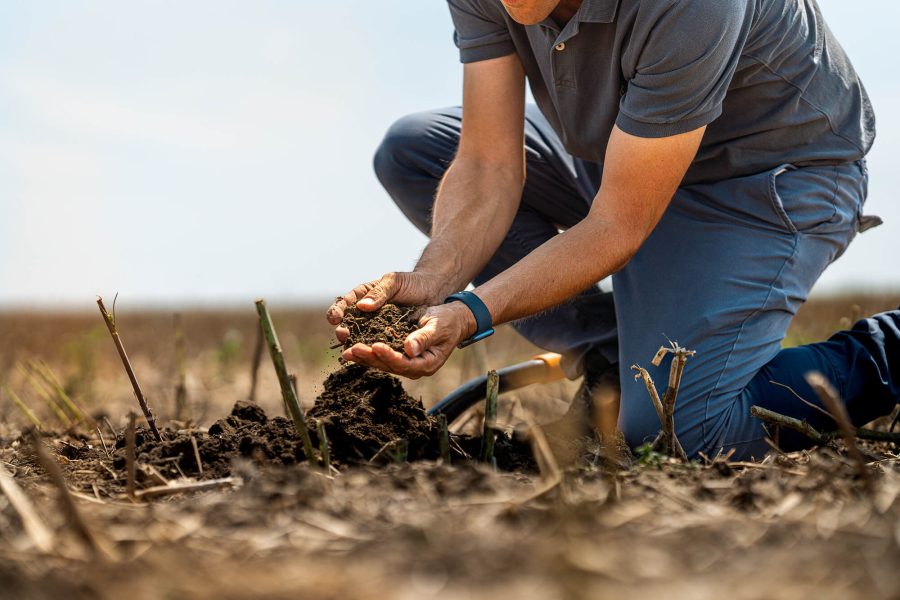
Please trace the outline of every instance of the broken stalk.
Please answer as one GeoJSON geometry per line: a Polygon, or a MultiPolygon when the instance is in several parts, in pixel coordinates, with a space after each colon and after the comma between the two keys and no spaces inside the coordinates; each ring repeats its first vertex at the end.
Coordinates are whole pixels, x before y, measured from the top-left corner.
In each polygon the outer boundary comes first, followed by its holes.
{"type": "Polygon", "coordinates": [[[497,401],[499,390],[499,376],[496,370],[492,370],[488,372],[484,422],[481,453],[481,461],[492,465],[494,456],[495,432],[497,417],[497,401]]]}
{"type": "Polygon", "coordinates": [[[98,296],[97,301],[98,306],[113,340],[117,350],[133,388],[136,397],[150,429],[157,441],[162,442],[162,437],[156,425],[156,419],[148,405],[142,390],[139,384],[118,332],[114,318],[105,308],[102,298],[98,296]]]}
{"type": "Polygon", "coordinates": [[[288,409],[296,429],[302,441],[307,460],[314,461],[314,452],[306,420],[295,389],[291,382],[285,363],[281,347],[272,321],[264,300],[256,300],[256,305],[261,327],[267,343],[272,361],[278,378],[284,402],[288,409]]]}

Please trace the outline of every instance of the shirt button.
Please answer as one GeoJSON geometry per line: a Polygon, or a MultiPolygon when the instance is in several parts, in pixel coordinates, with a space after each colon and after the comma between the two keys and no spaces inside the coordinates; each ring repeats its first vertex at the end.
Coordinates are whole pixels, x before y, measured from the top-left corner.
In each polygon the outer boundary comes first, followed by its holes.
{"type": "Polygon", "coordinates": [[[565,50],[566,46],[566,44],[564,43],[560,43],[555,46],[555,50],[561,52],[565,50]]]}

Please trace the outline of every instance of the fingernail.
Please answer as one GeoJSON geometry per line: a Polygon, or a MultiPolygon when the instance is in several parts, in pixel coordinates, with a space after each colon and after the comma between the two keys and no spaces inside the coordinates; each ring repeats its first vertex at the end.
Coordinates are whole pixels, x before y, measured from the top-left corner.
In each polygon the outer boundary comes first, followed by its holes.
{"type": "Polygon", "coordinates": [[[410,349],[413,355],[413,356],[417,356],[420,352],[420,344],[417,340],[412,340],[410,343],[410,349]]]}

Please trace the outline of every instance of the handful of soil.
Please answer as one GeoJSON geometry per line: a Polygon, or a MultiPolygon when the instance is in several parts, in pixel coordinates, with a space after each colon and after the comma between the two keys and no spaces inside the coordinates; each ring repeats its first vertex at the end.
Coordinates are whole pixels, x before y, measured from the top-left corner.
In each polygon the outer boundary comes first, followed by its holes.
{"type": "Polygon", "coordinates": [[[307,415],[312,418],[326,420],[326,430],[332,446],[332,456],[342,461],[368,460],[388,443],[401,439],[408,440],[408,460],[421,459],[436,453],[439,430],[436,421],[428,416],[422,403],[405,392],[399,379],[386,373],[355,364],[351,364],[327,376],[323,391],[307,415]]]}
{"type": "Polygon", "coordinates": [[[373,312],[363,312],[354,305],[345,310],[342,325],[350,331],[350,335],[343,345],[345,349],[359,343],[365,344],[370,346],[377,342],[385,343],[393,349],[402,353],[404,349],[404,341],[409,334],[418,329],[418,321],[425,307],[419,306],[403,306],[391,304],[386,304],[380,309],[373,312]]]}

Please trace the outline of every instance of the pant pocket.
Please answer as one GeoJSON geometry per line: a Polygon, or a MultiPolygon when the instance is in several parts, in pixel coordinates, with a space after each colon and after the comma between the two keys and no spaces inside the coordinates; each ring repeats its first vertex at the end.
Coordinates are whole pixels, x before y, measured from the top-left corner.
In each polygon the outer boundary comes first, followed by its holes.
{"type": "Polygon", "coordinates": [[[795,169],[794,165],[784,164],[769,172],[767,177],[769,202],[776,215],[781,221],[786,229],[793,234],[797,234],[798,230],[790,217],[778,191],[777,185],[779,176],[795,169]]]}
{"type": "Polygon", "coordinates": [[[800,168],[790,165],[784,165],[768,173],[768,191],[772,209],[781,219],[787,231],[793,234],[830,235],[840,235],[856,231],[861,209],[865,196],[861,172],[855,164],[807,167],[800,168]]]}

